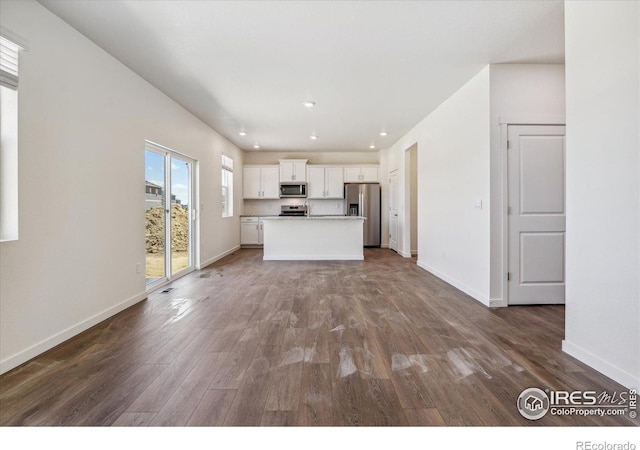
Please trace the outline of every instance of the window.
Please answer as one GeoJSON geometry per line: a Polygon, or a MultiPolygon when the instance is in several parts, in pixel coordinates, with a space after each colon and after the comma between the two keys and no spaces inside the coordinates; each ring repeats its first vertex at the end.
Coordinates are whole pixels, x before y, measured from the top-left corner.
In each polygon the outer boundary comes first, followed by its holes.
{"type": "Polygon", "coordinates": [[[0,241],[10,241],[18,239],[18,59],[20,47],[13,42],[0,36],[0,241]]]}
{"type": "Polygon", "coordinates": [[[222,217],[233,217],[233,159],[223,154],[221,158],[222,166],[221,176],[222,182],[222,217]]]}

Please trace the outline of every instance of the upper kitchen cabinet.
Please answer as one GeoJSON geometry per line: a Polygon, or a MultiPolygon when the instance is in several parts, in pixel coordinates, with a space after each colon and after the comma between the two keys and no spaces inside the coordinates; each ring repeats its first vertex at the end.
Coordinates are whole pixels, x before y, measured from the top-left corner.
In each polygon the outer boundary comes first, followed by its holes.
{"type": "Polygon", "coordinates": [[[316,166],[308,166],[308,199],[340,199],[344,198],[344,188],[343,171],[342,167],[316,166]]]}
{"type": "Polygon", "coordinates": [[[280,182],[306,182],[306,168],[308,160],[296,159],[290,159],[286,160],[280,160],[280,182]]]}
{"type": "Polygon", "coordinates": [[[365,166],[352,166],[344,168],[344,183],[356,183],[379,182],[378,169],[378,165],[367,165],[365,166]]]}
{"type": "Polygon", "coordinates": [[[243,199],[279,199],[279,166],[275,165],[263,165],[257,166],[245,165],[243,169],[243,199]]]}

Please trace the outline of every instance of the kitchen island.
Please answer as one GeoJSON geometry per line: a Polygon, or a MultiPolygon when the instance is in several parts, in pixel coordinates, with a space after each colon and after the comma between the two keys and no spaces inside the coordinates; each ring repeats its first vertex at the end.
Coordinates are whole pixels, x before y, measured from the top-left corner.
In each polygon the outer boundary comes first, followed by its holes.
{"type": "Polygon", "coordinates": [[[315,216],[287,217],[263,217],[264,228],[263,233],[264,252],[263,260],[363,260],[363,227],[364,217],[354,216],[315,216]]]}

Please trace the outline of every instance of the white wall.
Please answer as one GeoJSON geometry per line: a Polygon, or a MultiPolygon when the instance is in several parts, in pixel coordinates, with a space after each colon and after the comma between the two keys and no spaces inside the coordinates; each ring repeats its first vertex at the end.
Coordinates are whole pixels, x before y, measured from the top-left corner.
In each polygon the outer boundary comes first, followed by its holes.
{"type": "MultiPolygon", "coordinates": [[[[504,155],[501,139],[501,122],[510,121],[517,123],[563,123],[565,115],[564,65],[502,64],[487,67],[390,148],[388,154],[390,171],[400,167],[400,185],[405,186],[406,173],[409,167],[405,150],[418,143],[418,201],[419,219],[418,224],[419,264],[488,305],[503,305],[502,283],[505,273],[503,255],[503,175],[504,155]],[[482,209],[474,207],[482,199],[482,209]]],[[[409,256],[411,237],[406,234],[408,217],[407,204],[410,199],[405,189],[401,189],[399,203],[400,218],[399,253],[409,256]]]]}
{"type": "MultiPolygon", "coordinates": [[[[418,143],[418,265],[435,274],[485,304],[489,304],[489,151],[490,143],[489,120],[489,107],[490,71],[487,66],[388,150],[388,170],[399,169],[399,186],[405,186],[405,150],[418,143]],[[484,209],[475,207],[477,200],[483,200],[484,209]]],[[[406,199],[405,189],[399,189],[399,243],[404,247],[411,241],[404,236],[406,199]]],[[[410,248],[400,248],[401,253],[409,253],[410,248]]]]}
{"type": "Polygon", "coordinates": [[[286,152],[264,151],[249,151],[245,153],[245,164],[278,164],[280,159],[308,159],[308,164],[380,164],[380,151],[352,152],[286,152]]]}
{"type": "Polygon", "coordinates": [[[640,10],[638,2],[570,2],[565,2],[567,104],[567,245],[566,336],[563,345],[564,350],[627,387],[640,387],[640,134],[640,48],[639,39],[640,10]]]}
{"type": "MultiPolygon", "coordinates": [[[[19,167],[20,237],[18,241],[0,243],[0,371],[4,372],[145,297],[145,275],[135,273],[136,262],[144,264],[145,251],[144,194],[144,144],[146,138],[199,160],[200,200],[200,255],[202,263],[211,261],[239,245],[239,218],[222,219],[220,208],[220,153],[234,157],[239,168],[243,164],[241,151],[36,2],[22,1],[3,1],[0,25],[27,43],[28,51],[21,55],[19,105],[19,167]]],[[[234,178],[235,193],[242,190],[241,170],[234,178]]],[[[236,212],[242,205],[236,195],[236,212]]]]}
{"type": "Polygon", "coordinates": [[[491,173],[491,269],[490,296],[492,305],[506,305],[506,301],[503,302],[503,283],[506,272],[506,262],[503,257],[504,232],[503,227],[504,195],[503,189],[505,158],[503,144],[501,137],[501,122],[536,124],[534,123],[565,123],[565,80],[564,65],[534,64],[499,64],[490,66],[490,93],[491,151],[490,169],[491,173]]]}

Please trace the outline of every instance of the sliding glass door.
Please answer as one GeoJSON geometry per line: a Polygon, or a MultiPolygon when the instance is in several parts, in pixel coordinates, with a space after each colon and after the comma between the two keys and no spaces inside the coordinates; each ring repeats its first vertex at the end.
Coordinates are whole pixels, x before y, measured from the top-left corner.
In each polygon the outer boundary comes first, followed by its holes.
{"type": "Polygon", "coordinates": [[[192,163],[172,155],[170,159],[171,181],[171,187],[172,199],[171,197],[170,236],[171,252],[170,271],[171,275],[176,275],[184,270],[192,267],[192,261],[191,242],[192,230],[190,217],[192,216],[191,205],[192,207],[191,194],[191,185],[192,163]]]}
{"type": "Polygon", "coordinates": [[[148,142],[145,149],[145,206],[146,250],[146,277],[147,285],[159,284],[193,269],[194,263],[194,214],[193,205],[194,167],[195,161],[167,149],[148,142]]]}

